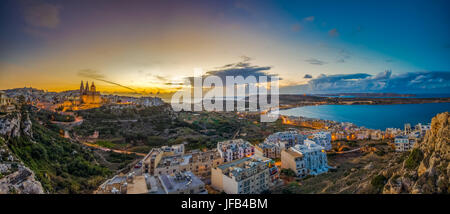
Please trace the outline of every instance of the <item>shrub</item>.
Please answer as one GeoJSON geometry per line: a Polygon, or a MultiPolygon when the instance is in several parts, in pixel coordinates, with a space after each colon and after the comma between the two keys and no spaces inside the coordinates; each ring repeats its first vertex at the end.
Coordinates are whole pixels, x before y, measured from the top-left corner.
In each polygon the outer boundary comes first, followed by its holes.
{"type": "Polygon", "coordinates": [[[378,175],[374,177],[371,181],[371,184],[379,193],[381,190],[384,186],[387,180],[383,175],[378,175]]]}
{"type": "Polygon", "coordinates": [[[414,148],[409,155],[405,162],[405,167],[409,169],[414,169],[418,167],[420,163],[420,162],[423,158],[423,152],[417,148],[414,148]]]}
{"type": "Polygon", "coordinates": [[[281,174],[285,175],[289,177],[293,177],[297,174],[291,169],[282,169],[281,172],[281,174]]]}

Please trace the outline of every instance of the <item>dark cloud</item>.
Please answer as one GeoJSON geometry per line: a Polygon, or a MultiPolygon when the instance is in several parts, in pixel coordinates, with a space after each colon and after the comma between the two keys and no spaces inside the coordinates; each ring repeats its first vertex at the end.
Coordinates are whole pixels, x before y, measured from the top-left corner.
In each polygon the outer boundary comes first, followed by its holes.
{"type": "Polygon", "coordinates": [[[247,62],[252,60],[252,58],[244,55],[240,57],[244,62],[247,62]]]}
{"type": "Polygon", "coordinates": [[[335,28],[333,29],[332,29],[327,33],[331,36],[334,37],[339,36],[339,33],[337,29],[335,28]]]}
{"type": "Polygon", "coordinates": [[[318,77],[309,81],[307,85],[300,87],[308,91],[317,93],[318,92],[385,92],[408,93],[431,92],[437,93],[450,91],[450,72],[436,71],[429,71],[405,73],[394,75],[391,71],[387,70],[376,75],[372,75],[363,73],[353,74],[327,75],[321,75],[318,77]]]}
{"type": "Polygon", "coordinates": [[[327,62],[317,59],[313,58],[309,58],[311,59],[304,60],[307,62],[314,65],[322,65],[327,64],[327,62]]]}
{"type": "Polygon", "coordinates": [[[96,70],[90,69],[83,69],[78,71],[78,76],[90,78],[95,79],[103,79],[106,77],[103,74],[96,70]]]}
{"type": "Polygon", "coordinates": [[[169,80],[165,77],[158,75],[154,75],[155,78],[161,81],[166,82],[169,80]]]}
{"type": "Polygon", "coordinates": [[[312,77],[312,75],[308,74],[304,74],[306,75],[302,78],[309,79],[313,78],[312,77]]]}
{"type": "MultiPolygon", "coordinates": [[[[216,76],[220,78],[225,84],[226,80],[226,76],[230,76],[234,77],[241,76],[245,78],[252,76],[256,77],[257,81],[259,81],[259,77],[263,76],[267,76],[267,81],[272,81],[273,77],[274,78],[279,76],[275,74],[271,74],[267,72],[273,68],[270,66],[261,66],[253,65],[249,62],[251,59],[250,57],[246,57],[240,62],[230,64],[207,71],[203,78],[210,76],[216,76]]],[[[189,77],[188,79],[192,85],[194,77],[189,77]]],[[[281,80],[281,78],[278,79],[281,80]]]]}
{"type": "Polygon", "coordinates": [[[185,83],[177,82],[168,82],[163,84],[166,84],[164,85],[173,86],[183,86],[184,84],[185,83]]]}
{"type": "Polygon", "coordinates": [[[82,77],[89,78],[100,81],[118,86],[132,91],[138,93],[135,89],[125,86],[121,84],[110,81],[105,79],[105,77],[103,74],[96,70],[90,69],[83,69],[79,71],[78,72],[78,76],[82,77]]]}

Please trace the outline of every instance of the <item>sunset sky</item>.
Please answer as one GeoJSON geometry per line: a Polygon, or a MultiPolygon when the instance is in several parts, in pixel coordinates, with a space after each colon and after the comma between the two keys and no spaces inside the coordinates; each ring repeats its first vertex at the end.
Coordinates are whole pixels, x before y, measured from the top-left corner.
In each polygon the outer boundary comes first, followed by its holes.
{"type": "Polygon", "coordinates": [[[143,92],[172,90],[176,88],[171,82],[180,82],[194,74],[194,68],[201,68],[206,72],[242,72],[244,76],[252,73],[277,75],[282,79],[280,83],[286,93],[307,93],[338,91],[352,92],[357,91],[406,93],[424,91],[450,93],[450,3],[445,0],[413,1],[335,1],[247,1],[243,0],[209,1],[93,0],[65,1],[37,0],[2,0],[0,4],[0,89],[29,86],[52,91],[58,91],[78,88],[81,80],[95,81],[97,88],[103,91],[130,91],[121,85],[143,92]]]}

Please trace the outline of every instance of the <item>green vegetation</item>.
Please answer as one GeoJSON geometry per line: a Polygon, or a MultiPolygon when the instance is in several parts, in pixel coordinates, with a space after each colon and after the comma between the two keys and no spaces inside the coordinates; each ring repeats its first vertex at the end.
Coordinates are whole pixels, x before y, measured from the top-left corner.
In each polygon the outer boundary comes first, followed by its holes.
{"type": "Polygon", "coordinates": [[[376,175],[371,181],[371,185],[378,191],[376,192],[381,192],[381,191],[385,184],[387,180],[383,175],[376,175]]]}
{"type": "MultiPolygon", "coordinates": [[[[33,138],[25,136],[10,139],[8,145],[13,153],[28,167],[35,172],[36,177],[41,183],[45,190],[51,193],[89,193],[96,189],[100,183],[110,175],[110,171],[106,168],[96,164],[93,153],[88,150],[83,149],[81,145],[69,141],[59,136],[58,132],[52,130],[40,124],[32,118],[32,122],[33,138]]],[[[40,112],[33,112],[33,115],[40,114],[40,112]]]]}
{"type": "Polygon", "coordinates": [[[106,141],[100,140],[102,141],[96,141],[95,144],[102,147],[109,148],[114,148],[115,145],[111,142],[110,141],[106,141]]]}
{"type": "MultiPolygon", "coordinates": [[[[63,115],[56,112],[54,112],[42,109],[42,110],[39,111],[39,114],[36,114],[37,119],[41,121],[45,121],[50,122],[48,121],[66,122],[72,122],[75,120],[74,116],[70,115],[63,115]]],[[[25,109],[28,107],[24,107],[25,109]]]]}
{"type": "Polygon", "coordinates": [[[282,191],[283,194],[295,194],[297,189],[301,187],[300,186],[298,182],[292,181],[294,182],[290,182],[282,191]]]}
{"type": "Polygon", "coordinates": [[[108,141],[105,147],[145,153],[156,147],[175,144],[186,143],[186,150],[201,149],[208,149],[215,148],[217,142],[234,138],[242,138],[249,141],[254,144],[260,143],[269,135],[278,131],[284,131],[291,126],[282,124],[281,119],[272,124],[259,123],[259,114],[246,115],[245,118],[237,116],[235,112],[173,112],[168,104],[163,106],[129,108],[123,109],[113,109],[107,106],[89,110],[77,111],[76,114],[83,117],[84,121],[81,125],[73,128],[74,134],[87,137],[98,131],[100,141],[108,141]]]}
{"type": "Polygon", "coordinates": [[[295,177],[296,175],[296,173],[291,169],[282,169],[281,172],[281,174],[289,177],[295,177]]]}
{"type": "Polygon", "coordinates": [[[415,169],[419,166],[420,162],[423,158],[423,152],[417,148],[414,148],[409,155],[405,162],[405,167],[409,169],[415,169]]]}
{"type": "Polygon", "coordinates": [[[113,163],[121,163],[134,160],[136,157],[136,155],[134,154],[122,154],[113,152],[109,152],[109,154],[106,160],[113,163]]]}

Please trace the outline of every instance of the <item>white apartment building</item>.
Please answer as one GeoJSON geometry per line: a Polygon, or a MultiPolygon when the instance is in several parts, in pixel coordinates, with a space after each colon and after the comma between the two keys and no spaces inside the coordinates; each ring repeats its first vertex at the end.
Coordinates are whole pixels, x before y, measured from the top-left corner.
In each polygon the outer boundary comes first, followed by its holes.
{"type": "Polygon", "coordinates": [[[311,140],[315,142],[317,144],[325,148],[326,151],[331,150],[331,132],[319,131],[321,132],[316,132],[311,135],[312,136],[311,140]]]}
{"type": "Polygon", "coordinates": [[[220,191],[223,191],[228,194],[257,194],[261,193],[266,190],[268,190],[272,183],[270,170],[271,168],[269,163],[271,159],[262,159],[245,158],[233,161],[216,167],[212,169],[212,174],[211,179],[212,187],[220,191]]]}
{"type": "Polygon", "coordinates": [[[166,146],[162,146],[161,149],[162,151],[167,153],[171,152],[175,155],[182,154],[184,154],[185,150],[185,148],[184,144],[176,144],[178,145],[166,146]]]}
{"type": "Polygon", "coordinates": [[[408,151],[413,148],[414,144],[416,143],[416,139],[415,138],[411,138],[407,136],[397,136],[394,141],[395,147],[395,151],[400,152],[408,151]]]}
{"type": "Polygon", "coordinates": [[[326,154],[325,149],[324,147],[317,144],[313,141],[309,140],[305,140],[303,145],[296,145],[292,147],[292,151],[300,153],[303,157],[305,168],[307,169],[307,173],[313,175],[317,175],[328,171],[327,157],[326,154]]]}
{"type": "Polygon", "coordinates": [[[217,149],[224,162],[229,162],[247,157],[253,156],[255,154],[255,150],[253,145],[249,143],[249,142],[242,139],[237,139],[235,140],[230,140],[219,142],[217,144],[217,149]]]}
{"type": "Polygon", "coordinates": [[[430,123],[426,124],[424,124],[418,123],[415,127],[415,131],[419,131],[421,135],[421,137],[424,137],[427,131],[431,129],[431,125],[430,123]]]}
{"type": "Polygon", "coordinates": [[[273,143],[278,145],[282,149],[286,149],[297,144],[301,144],[306,138],[306,136],[295,131],[291,130],[291,131],[278,132],[271,135],[266,138],[264,142],[267,143],[273,143]]]}

